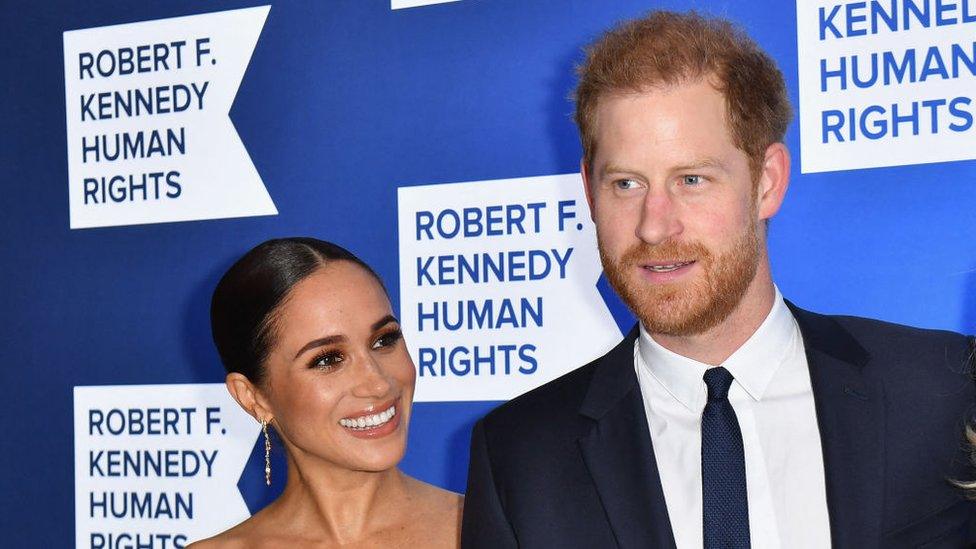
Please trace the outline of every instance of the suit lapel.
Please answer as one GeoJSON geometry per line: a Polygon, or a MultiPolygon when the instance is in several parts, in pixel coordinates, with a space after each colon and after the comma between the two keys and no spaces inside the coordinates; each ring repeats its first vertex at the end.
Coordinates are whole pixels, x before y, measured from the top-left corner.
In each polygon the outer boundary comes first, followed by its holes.
{"type": "Polygon", "coordinates": [[[811,378],[824,462],[827,501],[832,543],[835,548],[877,548],[880,537],[885,475],[884,446],[884,395],[882,383],[871,380],[864,368],[870,357],[854,338],[833,319],[801,310],[788,303],[799,325],[803,338],[811,378]]]}
{"type": "Polygon", "coordinates": [[[636,327],[620,344],[604,357],[596,368],[580,413],[594,421],[592,430],[577,441],[581,454],[594,483],[619,547],[624,548],[653,547],[674,548],[675,544],[651,443],[641,395],[634,368],[633,350],[638,331],[636,327]]]}

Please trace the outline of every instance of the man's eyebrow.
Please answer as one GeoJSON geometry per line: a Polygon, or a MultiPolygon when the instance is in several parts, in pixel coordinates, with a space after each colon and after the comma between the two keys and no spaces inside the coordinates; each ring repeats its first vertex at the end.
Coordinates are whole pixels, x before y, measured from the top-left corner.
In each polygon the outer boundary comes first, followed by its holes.
{"type": "Polygon", "coordinates": [[[694,160],[674,167],[672,171],[686,171],[707,168],[717,169],[723,171],[728,171],[725,164],[719,159],[712,157],[706,157],[694,160]]]}
{"type": "MultiPolygon", "coordinates": [[[[699,159],[694,159],[672,167],[671,171],[675,172],[682,171],[692,171],[702,169],[715,169],[727,172],[728,170],[724,162],[714,157],[704,157],[699,159]]],[[[640,174],[640,171],[613,164],[608,164],[601,169],[601,176],[606,176],[612,174],[640,174]]]]}
{"type": "Polygon", "coordinates": [[[343,341],[346,339],[344,335],[333,335],[320,338],[318,338],[309,342],[299,350],[295,357],[296,359],[304,353],[311,349],[343,341]]]}
{"type": "Polygon", "coordinates": [[[611,174],[616,174],[623,173],[634,174],[639,173],[635,170],[633,170],[612,164],[610,164],[603,167],[601,171],[601,175],[604,176],[611,174]]]}

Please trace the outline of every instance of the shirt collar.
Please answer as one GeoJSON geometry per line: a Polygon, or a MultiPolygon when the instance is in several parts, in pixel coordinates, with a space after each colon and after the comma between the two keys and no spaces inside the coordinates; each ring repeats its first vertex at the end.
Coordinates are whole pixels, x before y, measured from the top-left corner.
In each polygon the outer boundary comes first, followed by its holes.
{"type": "MultiPolygon", "coordinates": [[[[761,400],[769,384],[798,337],[798,327],[779,290],[775,288],[775,296],[772,308],[763,322],[747,341],[721,365],[732,373],[736,383],[741,386],[753,400],[761,400]]],[[[644,368],[663,385],[666,390],[685,407],[695,412],[701,409],[707,396],[703,380],[704,373],[711,366],[673,352],[665,348],[655,341],[641,325],[638,341],[638,353],[644,368]]]]}

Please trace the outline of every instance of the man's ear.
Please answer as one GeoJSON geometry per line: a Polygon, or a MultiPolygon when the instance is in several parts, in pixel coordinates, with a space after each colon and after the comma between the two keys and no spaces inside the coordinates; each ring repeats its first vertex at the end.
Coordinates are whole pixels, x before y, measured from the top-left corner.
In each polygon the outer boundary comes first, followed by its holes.
{"type": "Polygon", "coordinates": [[[259,422],[264,421],[270,422],[274,419],[274,415],[270,409],[264,397],[253,383],[244,375],[236,372],[232,372],[227,375],[225,379],[225,384],[232,397],[237,401],[240,406],[259,422]]]}
{"type": "Polygon", "coordinates": [[[783,143],[773,143],[766,149],[759,181],[759,191],[757,195],[759,220],[766,220],[772,218],[779,210],[785,197],[786,192],[789,185],[791,161],[789,151],[783,143]]]}
{"type": "Polygon", "coordinates": [[[590,215],[592,221],[594,218],[594,208],[592,192],[589,177],[588,169],[585,158],[581,158],[580,163],[580,171],[582,178],[585,195],[590,215]]]}

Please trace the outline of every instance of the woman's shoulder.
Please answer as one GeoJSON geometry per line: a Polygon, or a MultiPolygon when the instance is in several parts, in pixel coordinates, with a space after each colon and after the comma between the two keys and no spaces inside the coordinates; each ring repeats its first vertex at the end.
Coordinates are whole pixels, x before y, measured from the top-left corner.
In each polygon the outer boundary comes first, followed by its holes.
{"type": "Polygon", "coordinates": [[[253,547],[262,547],[261,539],[260,528],[255,528],[255,525],[257,514],[231,528],[212,537],[194,542],[187,546],[187,549],[249,549],[253,547]]]}
{"type": "Polygon", "coordinates": [[[232,535],[230,530],[208,538],[194,542],[187,546],[187,549],[246,549],[250,545],[245,537],[233,534],[232,535]]]}
{"type": "Polygon", "coordinates": [[[408,477],[410,483],[411,499],[413,499],[424,508],[442,516],[446,513],[461,512],[463,506],[464,496],[460,494],[450,491],[414,478],[408,477]]]}
{"type": "Polygon", "coordinates": [[[377,545],[390,545],[400,547],[418,547],[444,549],[454,549],[459,548],[461,515],[463,496],[434,486],[404,474],[403,479],[403,490],[395,503],[391,500],[390,514],[391,519],[381,533],[376,534],[371,541],[377,545]]]}

